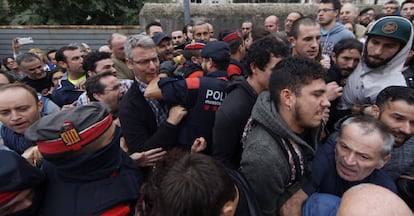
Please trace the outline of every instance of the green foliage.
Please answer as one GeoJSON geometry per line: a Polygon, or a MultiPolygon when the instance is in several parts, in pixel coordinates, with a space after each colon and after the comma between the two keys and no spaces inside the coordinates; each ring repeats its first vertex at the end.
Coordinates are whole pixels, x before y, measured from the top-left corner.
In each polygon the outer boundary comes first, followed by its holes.
{"type": "Polygon", "coordinates": [[[8,0],[10,10],[8,15],[9,19],[2,20],[0,15],[0,22],[5,22],[9,21],[10,24],[27,25],[135,25],[139,24],[138,16],[139,12],[143,5],[142,0],[95,0],[91,1],[79,0],[34,0],[30,1],[24,0],[8,0]]]}

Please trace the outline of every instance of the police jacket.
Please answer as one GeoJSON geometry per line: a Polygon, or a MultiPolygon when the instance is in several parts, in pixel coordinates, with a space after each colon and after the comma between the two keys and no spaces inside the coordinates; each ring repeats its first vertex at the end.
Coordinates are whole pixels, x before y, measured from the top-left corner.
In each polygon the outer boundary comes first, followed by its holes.
{"type": "Polygon", "coordinates": [[[160,80],[158,84],[161,89],[164,101],[172,105],[180,104],[188,110],[188,114],[181,124],[180,126],[178,142],[183,148],[190,149],[195,139],[199,137],[204,137],[207,142],[207,147],[204,153],[211,154],[212,136],[212,130],[214,125],[215,113],[225,97],[226,93],[227,81],[227,71],[216,71],[204,77],[200,77],[183,79],[179,79],[165,78],[160,80]]]}

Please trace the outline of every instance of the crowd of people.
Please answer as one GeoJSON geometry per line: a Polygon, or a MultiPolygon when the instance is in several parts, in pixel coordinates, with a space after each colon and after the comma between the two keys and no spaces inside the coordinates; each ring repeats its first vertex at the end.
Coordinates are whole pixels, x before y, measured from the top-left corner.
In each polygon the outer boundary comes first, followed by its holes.
{"type": "Polygon", "coordinates": [[[278,15],[269,15],[261,25],[246,19],[240,26],[215,32],[219,27],[205,22],[190,24],[167,33],[158,21],[149,23],[142,34],[128,35],[117,32],[111,34],[106,44],[93,52],[86,43],[76,42],[46,51],[36,48],[20,54],[19,39],[12,40],[13,53],[2,61],[0,76],[0,215],[51,216],[59,215],[144,216],[226,216],[375,215],[414,215],[414,59],[413,38],[414,0],[406,0],[400,4],[393,0],[385,3],[380,14],[370,7],[358,8],[352,3],[333,0],[320,0],[316,14],[303,14],[297,11],[290,12],[281,27],[278,15]]]}

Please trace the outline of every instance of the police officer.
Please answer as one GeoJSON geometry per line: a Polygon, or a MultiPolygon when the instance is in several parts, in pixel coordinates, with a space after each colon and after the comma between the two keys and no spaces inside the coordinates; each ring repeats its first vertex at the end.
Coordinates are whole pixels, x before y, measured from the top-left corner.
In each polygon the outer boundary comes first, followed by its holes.
{"type": "Polygon", "coordinates": [[[139,190],[141,182],[140,174],[127,154],[120,149],[120,141],[121,131],[113,122],[109,109],[103,103],[93,102],[91,104],[62,111],[52,116],[46,116],[32,125],[25,133],[26,138],[36,143],[45,160],[41,165],[41,169],[47,175],[47,180],[44,204],[41,208],[42,215],[47,216],[61,215],[59,216],[86,215],[134,215],[135,204],[139,196],[139,190]]]}
{"type": "Polygon", "coordinates": [[[0,146],[0,215],[27,216],[35,216],[39,215],[39,208],[42,200],[43,192],[43,186],[45,178],[44,174],[37,168],[33,166],[20,155],[4,146],[0,146]]]}
{"type": "Polygon", "coordinates": [[[145,92],[146,97],[154,99],[162,99],[167,103],[172,105],[179,104],[185,107],[188,111],[188,115],[182,123],[179,135],[179,145],[187,149],[189,149],[194,141],[197,137],[204,137],[207,142],[207,147],[203,153],[211,154],[212,134],[212,130],[214,123],[215,113],[222,102],[226,94],[225,89],[227,85],[227,69],[230,59],[230,50],[227,43],[220,41],[214,41],[206,44],[201,51],[202,63],[201,63],[205,76],[201,77],[183,79],[165,78],[158,80],[155,79],[150,83],[145,92]]]}

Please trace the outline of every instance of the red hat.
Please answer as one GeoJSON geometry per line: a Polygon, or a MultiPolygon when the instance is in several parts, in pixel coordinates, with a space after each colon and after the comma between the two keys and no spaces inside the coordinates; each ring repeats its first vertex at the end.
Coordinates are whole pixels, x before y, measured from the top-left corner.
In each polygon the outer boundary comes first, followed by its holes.
{"type": "Polygon", "coordinates": [[[62,111],[54,115],[45,116],[31,126],[25,133],[26,138],[32,141],[36,142],[39,150],[45,158],[48,156],[57,155],[68,152],[74,152],[79,150],[93,141],[103,134],[112,124],[112,116],[109,112],[109,109],[103,104],[96,102],[90,104],[62,111]]]}
{"type": "Polygon", "coordinates": [[[203,43],[199,43],[194,40],[191,43],[185,46],[184,50],[191,50],[204,49],[202,48],[206,45],[203,43]]]}
{"type": "Polygon", "coordinates": [[[241,39],[241,38],[238,33],[239,32],[234,32],[232,33],[231,33],[224,37],[223,40],[224,41],[228,43],[229,43],[234,40],[237,39],[241,39]]]}

